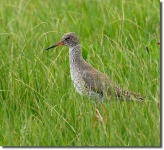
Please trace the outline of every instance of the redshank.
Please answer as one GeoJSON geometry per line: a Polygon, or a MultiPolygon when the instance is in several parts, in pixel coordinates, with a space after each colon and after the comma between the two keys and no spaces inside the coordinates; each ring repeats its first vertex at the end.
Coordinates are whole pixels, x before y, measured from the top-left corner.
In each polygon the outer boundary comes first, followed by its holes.
{"type": "MultiPolygon", "coordinates": [[[[65,34],[60,42],[46,49],[47,50],[48,50],[55,47],[63,45],[67,46],[69,49],[69,53],[70,69],[71,79],[77,92],[81,94],[82,95],[86,95],[93,99],[97,102],[101,102],[105,99],[114,99],[127,100],[131,100],[135,99],[141,101],[144,99],[138,94],[128,91],[125,90],[121,88],[117,85],[107,76],[94,68],[88,63],[83,59],[81,49],[80,42],[78,37],[75,33],[71,32],[66,34],[65,34]]],[[[98,111],[96,108],[96,113],[98,116],[98,111]]]]}

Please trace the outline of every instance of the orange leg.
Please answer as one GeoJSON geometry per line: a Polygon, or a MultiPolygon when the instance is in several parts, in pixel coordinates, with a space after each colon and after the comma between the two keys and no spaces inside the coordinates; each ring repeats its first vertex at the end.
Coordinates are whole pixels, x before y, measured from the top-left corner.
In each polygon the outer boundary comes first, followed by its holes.
{"type": "Polygon", "coordinates": [[[107,119],[107,114],[105,109],[103,105],[104,104],[100,104],[101,108],[103,112],[103,123],[106,127],[107,119]]]}
{"type": "Polygon", "coordinates": [[[96,111],[94,119],[94,128],[96,124],[98,119],[99,119],[99,114],[98,109],[96,104],[95,110],[96,108],[96,111]]]}
{"type": "MultiPolygon", "coordinates": [[[[105,126],[106,126],[107,120],[107,114],[105,109],[103,105],[101,103],[100,105],[103,113],[103,117],[104,119],[102,121],[105,126]]],[[[96,104],[95,110],[96,108],[96,112],[94,120],[94,128],[97,122],[97,120],[99,120],[100,119],[101,121],[101,117],[100,113],[99,113],[97,105],[96,104]]]]}

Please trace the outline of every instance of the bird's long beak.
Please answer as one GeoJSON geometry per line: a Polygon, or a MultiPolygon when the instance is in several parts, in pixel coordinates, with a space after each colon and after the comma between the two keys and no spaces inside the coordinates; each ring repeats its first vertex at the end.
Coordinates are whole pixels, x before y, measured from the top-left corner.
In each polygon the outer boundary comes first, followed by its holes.
{"type": "Polygon", "coordinates": [[[65,42],[61,41],[60,42],[50,47],[46,48],[46,50],[48,50],[55,47],[60,46],[65,44],[63,43],[65,42]]]}

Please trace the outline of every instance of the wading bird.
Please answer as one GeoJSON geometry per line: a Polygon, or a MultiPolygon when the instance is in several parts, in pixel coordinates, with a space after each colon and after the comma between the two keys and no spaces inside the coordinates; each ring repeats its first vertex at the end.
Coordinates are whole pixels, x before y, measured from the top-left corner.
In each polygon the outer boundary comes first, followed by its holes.
{"type": "MultiPolygon", "coordinates": [[[[144,99],[138,94],[122,89],[117,85],[107,76],[94,68],[88,63],[83,59],[81,49],[80,42],[78,37],[75,33],[71,32],[66,34],[65,34],[60,42],[46,49],[47,50],[48,50],[55,47],[63,45],[67,46],[69,49],[69,55],[70,69],[71,79],[77,92],[81,94],[81,95],[85,95],[88,96],[96,101],[96,111],[95,122],[100,116],[99,117],[99,112],[97,108],[97,104],[100,102],[101,103],[103,99],[114,99],[127,100],[131,100],[135,99],[141,101],[144,99]]],[[[102,109],[104,114],[106,115],[106,112],[103,106],[104,105],[101,105],[101,109],[102,109]]],[[[106,124],[107,118],[106,120],[106,116],[103,122],[106,124]]]]}

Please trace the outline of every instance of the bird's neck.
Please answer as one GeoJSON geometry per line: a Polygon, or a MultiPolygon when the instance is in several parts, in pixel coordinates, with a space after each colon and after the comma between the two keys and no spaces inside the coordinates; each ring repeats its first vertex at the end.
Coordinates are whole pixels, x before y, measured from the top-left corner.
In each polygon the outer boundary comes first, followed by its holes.
{"type": "Polygon", "coordinates": [[[72,47],[69,47],[69,55],[70,65],[76,67],[76,66],[79,67],[81,66],[81,62],[83,61],[81,50],[80,44],[77,45],[72,47]]]}

